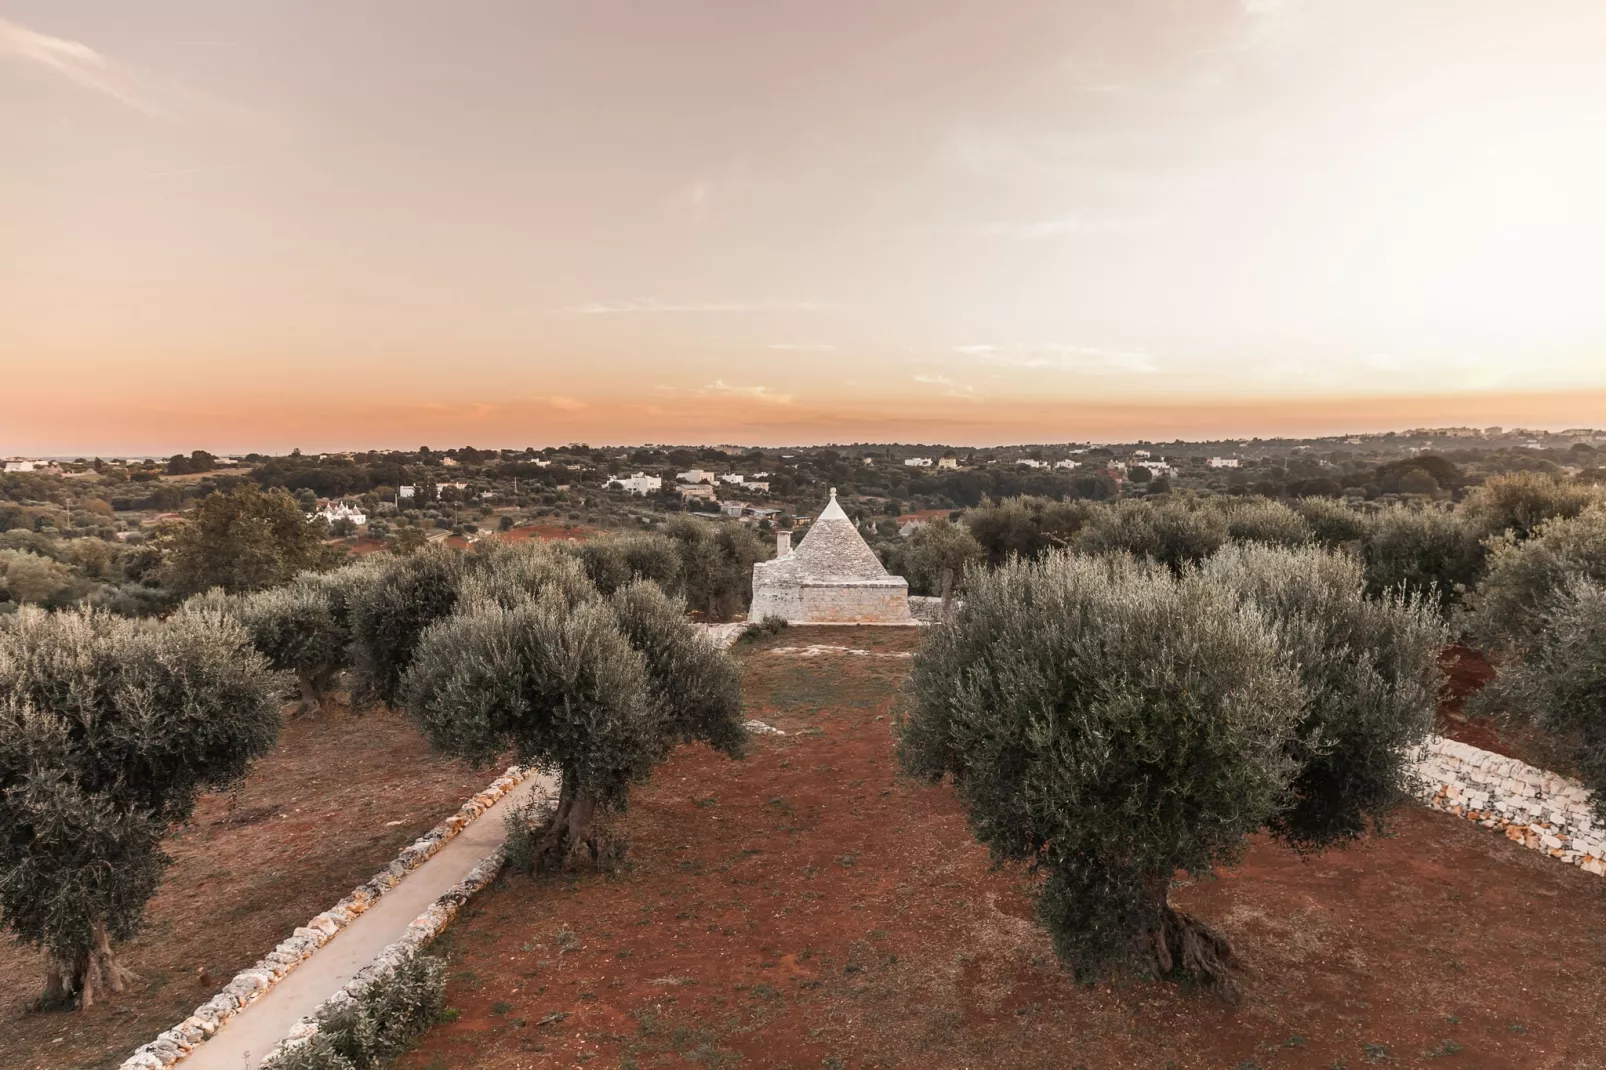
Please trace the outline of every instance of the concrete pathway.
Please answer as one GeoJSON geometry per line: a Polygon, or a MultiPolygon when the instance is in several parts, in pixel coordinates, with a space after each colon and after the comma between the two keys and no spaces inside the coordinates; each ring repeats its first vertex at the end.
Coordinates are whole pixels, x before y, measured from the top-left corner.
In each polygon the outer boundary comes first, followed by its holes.
{"type": "Polygon", "coordinates": [[[178,1070],[254,1070],[299,1020],[313,1013],[319,1005],[346,984],[383,949],[400,938],[410,923],[504,841],[504,816],[536,790],[556,791],[554,778],[536,774],[518,785],[433,855],[260,998],[234,1015],[209,1039],[177,1064],[178,1070]]]}

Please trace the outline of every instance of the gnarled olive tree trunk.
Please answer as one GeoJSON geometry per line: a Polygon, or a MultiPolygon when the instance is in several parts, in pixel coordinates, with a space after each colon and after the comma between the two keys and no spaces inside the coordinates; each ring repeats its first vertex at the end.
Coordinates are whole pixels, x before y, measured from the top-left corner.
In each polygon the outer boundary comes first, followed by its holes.
{"type": "Polygon", "coordinates": [[[296,711],[297,716],[320,712],[329,690],[340,671],[332,666],[315,670],[298,669],[296,675],[301,698],[301,705],[296,711]]]}
{"type": "Polygon", "coordinates": [[[593,862],[600,857],[600,849],[593,825],[597,809],[595,797],[581,785],[579,776],[573,770],[564,770],[561,775],[561,783],[558,804],[547,830],[538,847],[538,869],[545,871],[555,871],[561,868],[569,856],[583,845],[588,851],[593,862]]]}
{"type": "Polygon", "coordinates": [[[108,990],[114,993],[122,993],[129,982],[137,980],[137,976],[118,962],[111,948],[109,937],[104,927],[97,924],[94,929],[90,948],[66,957],[52,955],[48,958],[46,987],[38,1002],[42,1008],[62,1008],[76,1005],[80,1009],[89,1009],[98,997],[108,990]]]}
{"type": "Polygon", "coordinates": [[[1139,938],[1139,953],[1152,963],[1156,975],[1177,980],[1187,979],[1216,988],[1227,998],[1235,1002],[1241,997],[1242,991],[1235,974],[1239,961],[1227,939],[1202,921],[1171,906],[1167,897],[1170,881],[1168,876],[1147,882],[1147,889],[1156,907],[1152,915],[1153,920],[1139,938]]]}

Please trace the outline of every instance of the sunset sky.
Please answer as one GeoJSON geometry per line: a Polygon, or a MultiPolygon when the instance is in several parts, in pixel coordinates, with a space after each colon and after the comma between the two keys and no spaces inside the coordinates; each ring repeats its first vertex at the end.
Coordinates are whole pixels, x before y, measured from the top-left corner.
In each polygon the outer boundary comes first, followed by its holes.
{"type": "Polygon", "coordinates": [[[532,0],[0,0],[0,453],[96,454],[561,443],[910,441],[976,443],[1323,433],[1441,423],[1606,427],[1606,3],[1601,0],[903,0],[543,2],[532,0]]]}

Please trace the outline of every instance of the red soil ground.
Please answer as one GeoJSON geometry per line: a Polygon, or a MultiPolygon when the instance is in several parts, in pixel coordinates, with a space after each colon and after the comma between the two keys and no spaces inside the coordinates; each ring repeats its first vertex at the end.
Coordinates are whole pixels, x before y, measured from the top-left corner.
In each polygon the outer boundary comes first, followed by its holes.
{"type": "Polygon", "coordinates": [[[1439,707],[1437,730],[1444,736],[1510,757],[1515,756],[1501,738],[1496,725],[1487,718],[1469,718],[1465,711],[1466,701],[1495,677],[1495,671],[1480,650],[1453,644],[1441,653],[1440,664],[1446,675],[1446,694],[1439,707]]]}
{"type": "Polygon", "coordinates": [[[122,950],[123,961],[141,977],[131,990],[82,1012],[35,1013],[28,1008],[44,983],[41,955],[9,941],[0,942],[0,1066],[10,1070],[116,1067],[136,1047],[174,1024],[312,916],[325,909],[388,862],[404,846],[449,815],[497,774],[431,756],[427,744],[399,713],[383,712],[357,717],[334,711],[288,722],[276,751],[259,762],[235,791],[203,797],[191,825],[178,832],[165,847],[176,860],[148,909],[145,931],[122,950]]]}
{"type": "Polygon", "coordinates": [[[588,539],[602,533],[597,529],[577,524],[537,524],[518,527],[496,534],[505,541],[514,542],[538,539],[545,541],[566,540],[570,539],[581,540],[588,539]]]}
{"type": "Polygon", "coordinates": [[[1494,718],[1470,716],[1466,710],[1467,700],[1493,680],[1498,673],[1482,652],[1466,646],[1454,645],[1444,650],[1439,663],[1446,673],[1447,689],[1438,712],[1437,729],[1443,736],[1572,777],[1578,774],[1566,747],[1537,729],[1519,724],[1505,724],[1494,718]]]}
{"type": "Polygon", "coordinates": [[[615,831],[632,842],[622,869],[540,882],[509,876],[485,893],[443,938],[451,962],[448,1001],[460,1017],[436,1028],[399,1065],[414,1070],[595,1066],[1261,1068],[1459,1065],[1486,1068],[1590,1068],[1606,1064],[1606,881],[1525,850],[1477,826],[1414,805],[1400,812],[1390,835],[1312,859],[1257,840],[1242,866],[1181,890],[1176,900],[1229,934],[1249,967],[1243,1004],[1163,984],[1078,986],[1065,975],[1032,915],[1029,882],[1018,869],[992,869],[949,787],[917,785],[896,775],[890,721],[917,636],[911,629],[794,629],[741,651],[749,713],[789,733],[755,737],[747,759],[735,763],[699,747],[682,748],[639,790],[615,831]],[[855,647],[869,654],[783,654],[813,644],[855,647]]]}

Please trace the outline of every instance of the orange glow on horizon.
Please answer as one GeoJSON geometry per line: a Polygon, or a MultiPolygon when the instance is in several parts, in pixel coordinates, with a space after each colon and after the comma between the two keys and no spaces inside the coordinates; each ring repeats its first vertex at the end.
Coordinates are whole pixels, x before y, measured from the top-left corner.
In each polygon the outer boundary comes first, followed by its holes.
{"type": "Polygon", "coordinates": [[[1568,393],[1225,400],[1065,403],[997,402],[982,406],[958,402],[825,406],[798,401],[783,405],[726,399],[584,401],[570,398],[544,398],[492,403],[406,403],[232,402],[214,405],[72,406],[70,411],[0,403],[0,453],[75,456],[163,455],[200,448],[223,454],[437,447],[523,448],[581,442],[603,445],[727,443],[772,446],[865,442],[903,442],[975,446],[1078,441],[1159,441],[1262,437],[1301,437],[1396,430],[1420,426],[1588,427],[1606,424],[1606,390],[1568,393]]]}

